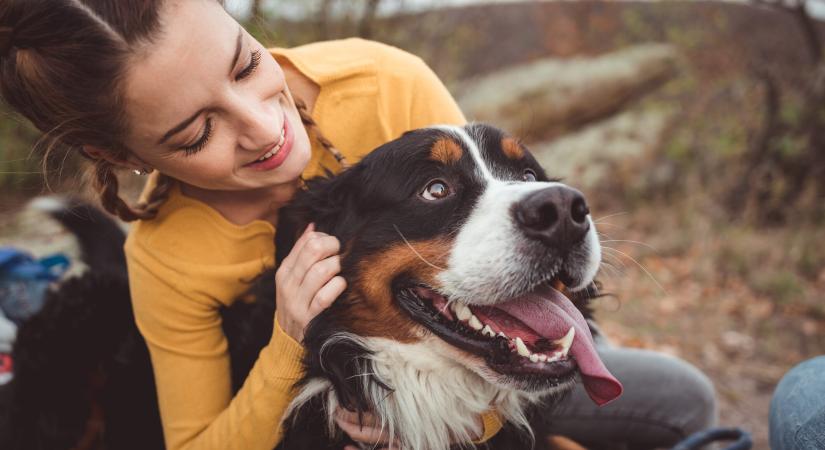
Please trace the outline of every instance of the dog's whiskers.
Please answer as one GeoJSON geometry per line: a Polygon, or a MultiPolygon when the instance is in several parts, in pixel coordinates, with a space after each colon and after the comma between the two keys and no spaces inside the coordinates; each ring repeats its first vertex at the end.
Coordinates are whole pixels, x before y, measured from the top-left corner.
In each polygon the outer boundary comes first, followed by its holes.
{"type": "Polygon", "coordinates": [[[647,248],[654,251],[657,251],[654,247],[650,245],[643,242],[631,240],[623,240],[609,239],[607,240],[602,240],[601,242],[602,244],[607,243],[627,243],[636,244],[647,248]]]}
{"type": "Polygon", "coordinates": [[[594,224],[611,225],[611,224],[603,222],[606,219],[617,216],[622,215],[628,214],[628,212],[622,211],[624,212],[619,212],[611,214],[597,218],[594,218],[593,221],[594,224]]]}
{"type": "Polygon", "coordinates": [[[603,260],[600,267],[604,269],[608,276],[612,276],[618,278],[624,275],[617,267],[610,263],[603,260]]]}
{"type": "Polygon", "coordinates": [[[412,245],[406,238],[397,226],[397,225],[393,224],[394,228],[407,246],[415,253],[417,257],[430,266],[441,271],[445,271],[446,269],[438,266],[430,262],[423,257],[412,245]]]}
{"type": "Polygon", "coordinates": [[[602,249],[605,250],[609,250],[617,253],[629,259],[637,265],[654,283],[665,295],[667,295],[667,291],[646,268],[633,257],[621,251],[611,247],[603,246],[602,249]]]}

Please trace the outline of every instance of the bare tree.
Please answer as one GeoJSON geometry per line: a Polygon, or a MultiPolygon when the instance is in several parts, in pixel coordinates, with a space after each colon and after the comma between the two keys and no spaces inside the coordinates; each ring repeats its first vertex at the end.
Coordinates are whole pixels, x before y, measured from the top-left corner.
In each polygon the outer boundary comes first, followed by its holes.
{"type": "Polygon", "coordinates": [[[382,0],[366,0],[366,4],[360,20],[358,31],[359,36],[366,38],[372,37],[374,23],[377,11],[379,6],[382,2],[382,0]]]}
{"type": "Polygon", "coordinates": [[[263,0],[253,0],[251,10],[251,15],[253,19],[253,20],[262,18],[262,6],[263,0]]]}
{"type": "Polygon", "coordinates": [[[767,70],[757,67],[753,69],[764,88],[765,96],[763,121],[745,156],[744,170],[740,177],[740,184],[731,191],[730,202],[733,210],[738,212],[746,204],[752,204],[760,220],[767,222],[782,221],[807,189],[812,189],[816,198],[825,198],[825,55],[823,51],[823,41],[815,20],[809,15],[808,0],[753,0],[754,4],[773,9],[793,16],[804,41],[810,64],[797,68],[805,77],[805,82],[797,96],[802,99],[801,112],[798,118],[790,121],[781,119],[779,113],[786,86],[767,70]],[[790,154],[782,146],[783,142],[793,142],[800,147],[790,154]]]}

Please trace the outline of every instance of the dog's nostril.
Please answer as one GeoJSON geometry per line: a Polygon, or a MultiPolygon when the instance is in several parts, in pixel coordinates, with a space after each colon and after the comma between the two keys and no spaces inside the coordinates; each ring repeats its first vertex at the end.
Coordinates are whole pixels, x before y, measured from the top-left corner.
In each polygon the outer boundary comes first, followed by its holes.
{"type": "Polygon", "coordinates": [[[580,224],[585,221],[587,216],[590,212],[588,207],[583,197],[577,197],[573,202],[571,209],[571,217],[574,222],[580,224]]]}
{"type": "Polygon", "coordinates": [[[543,204],[537,210],[537,217],[535,221],[531,226],[536,229],[546,229],[551,227],[559,220],[559,215],[554,204],[550,203],[543,204]]]}

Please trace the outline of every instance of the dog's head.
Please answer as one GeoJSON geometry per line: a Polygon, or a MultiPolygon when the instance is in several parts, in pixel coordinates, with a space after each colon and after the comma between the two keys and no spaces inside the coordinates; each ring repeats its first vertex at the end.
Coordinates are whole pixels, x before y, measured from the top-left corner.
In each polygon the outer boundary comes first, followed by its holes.
{"type": "Polygon", "coordinates": [[[345,386],[362,349],[342,341],[337,349],[333,338],[343,333],[407,343],[436,342],[429,350],[446,354],[489,382],[506,389],[543,393],[568,387],[578,371],[592,400],[602,404],[620,395],[621,386],[599,360],[585,317],[568,297],[590,293],[601,258],[599,241],[583,194],[549,178],[522,144],[493,127],[476,124],[463,127],[436,127],[412,131],[372,152],[356,166],[333,178],[313,180],[280,217],[278,249],[289,249],[288,242],[311,220],[321,230],[336,236],[342,241],[342,272],[349,282],[346,292],[308,327],[305,344],[313,355],[325,355],[314,365],[342,391],[344,404],[360,406],[359,395],[345,386]]]}

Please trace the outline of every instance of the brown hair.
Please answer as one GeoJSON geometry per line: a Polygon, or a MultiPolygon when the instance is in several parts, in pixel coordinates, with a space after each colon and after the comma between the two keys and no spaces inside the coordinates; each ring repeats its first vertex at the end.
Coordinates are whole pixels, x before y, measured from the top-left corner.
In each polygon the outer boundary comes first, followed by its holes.
{"type": "MultiPolygon", "coordinates": [[[[32,122],[44,135],[43,142],[47,150],[43,162],[52,151],[84,154],[83,146],[93,146],[109,152],[117,158],[125,158],[129,151],[123,142],[127,127],[121,90],[127,58],[137,49],[150,43],[160,28],[159,16],[164,0],[3,0],[0,4],[0,91],[8,104],[32,122]]],[[[155,218],[159,208],[167,198],[175,180],[161,174],[155,187],[144,202],[132,207],[119,196],[119,187],[114,165],[102,159],[92,160],[91,175],[105,209],[126,221],[155,218]]],[[[302,103],[298,102],[302,120],[323,146],[345,165],[339,152],[322,136],[302,103]]]]}
{"type": "MultiPolygon", "coordinates": [[[[120,90],[127,58],[135,49],[148,43],[159,28],[159,11],[164,0],[4,0],[0,8],[0,91],[7,103],[33,123],[44,135],[43,142],[47,149],[45,159],[51,151],[82,152],[82,145],[89,145],[109,151],[117,158],[124,158],[129,153],[122,141],[126,131],[126,123],[120,90]]],[[[170,180],[163,176],[145,204],[132,208],[120,198],[113,165],[103,160],[94,160],[92,164],[93,177],[104,208],[126,220],[153,217],[169,190],[170,180]]]]}

